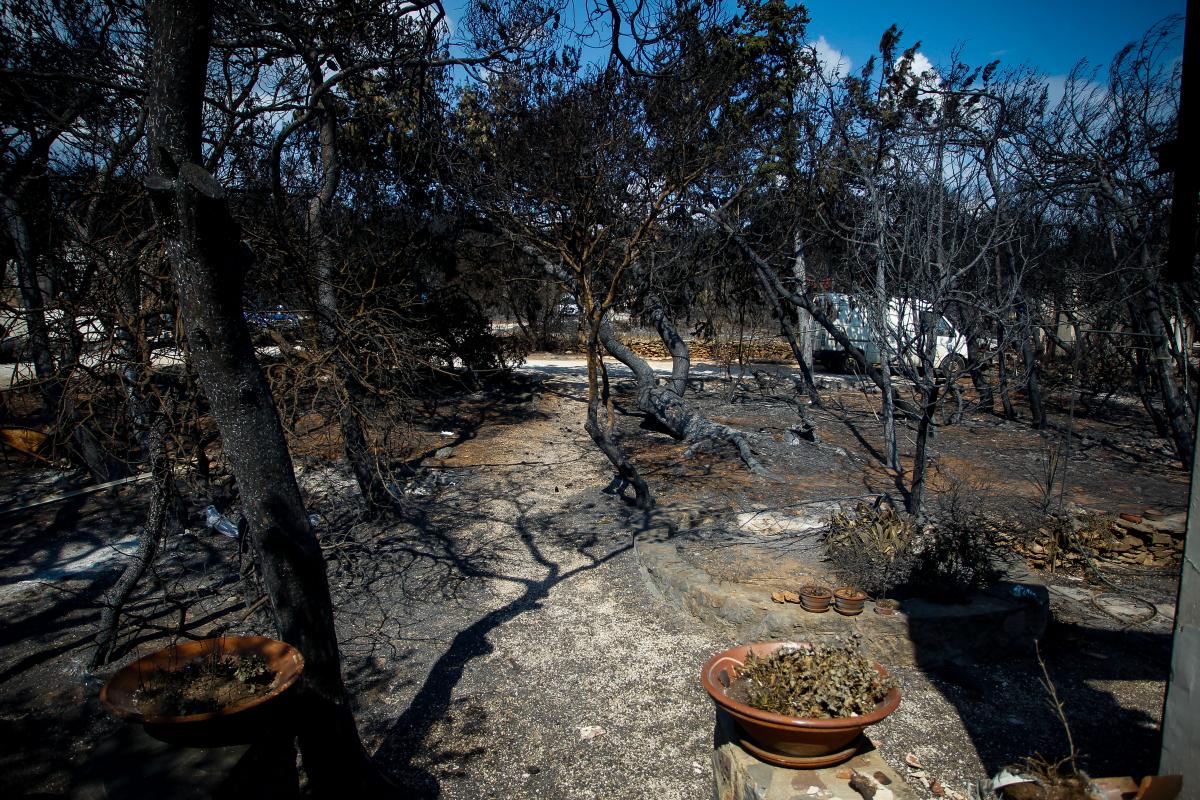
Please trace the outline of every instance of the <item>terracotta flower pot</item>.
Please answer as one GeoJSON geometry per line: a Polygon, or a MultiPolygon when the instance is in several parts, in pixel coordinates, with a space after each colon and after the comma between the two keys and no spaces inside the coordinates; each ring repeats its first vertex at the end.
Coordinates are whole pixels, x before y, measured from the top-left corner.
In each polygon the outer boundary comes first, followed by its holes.
{"type": "Polygon", "coordinates": [[[801,588],[799,594],[802,607],[807,611],[821,613],[828,611],[833,597],[832,593],[828,588],[818,585],[809,585],[801,588]]]}
{"type": "Polygon", "coordinates": [[[861,614],[867,597],[865,593],[860,590],[850,587],[840,587],[835,589],[833,594],[834,610],[843,615],[850,616],[861,614]]]}
{"type": "Polygon", "coordinates": [[[894,616],[899,613],[900,603],[894,599],[883,598],[875,601],[875,613],[882,616],[894,616]]]}
{"type": "Polygon", "coordinates": [[[303,670],[305,660],[297,650],[284,642],[260,636],[227,636],[218,638],[181,643],[165,648],[125,666],[113,675],[100,690],[100,702],[108,712],[127,721],[145,725],[147,732],[165,741],[202,746],[251,740],[266,728],[277,727],[281,723],[280,696],[297,681],[303,670]],[[158,716],[143,714],[135,701],[135,693],[158,671],[179,671],[190,663],[215,655],[257,655],[262,657],[272,678],[267,691],[208,712],[174,716],[158,716]]]}
{"type": "MultiPolygon", "coordinates": [[[[759,758],[778,765],[795,768],[815,768],[832,765],[849,759],[856,751],[859,738],[866,727],[880,721],[895,710],[900,702],[900,691],[893,687],[873,711],[856,717],[825,719],[796,717],[760,710],[728,697],[728,691],[749,653],[759,657],[769,656],[782,646],[799,646],[794,642],[772,641],[734,647],[716,654],[706,661],[701,672],[701,682],[721,712],[729,713],[746,736],[741,743],[759,758]]],[[[875,669],[885,678],[889,673],[880,665],[875,663],[875,669]]]]}

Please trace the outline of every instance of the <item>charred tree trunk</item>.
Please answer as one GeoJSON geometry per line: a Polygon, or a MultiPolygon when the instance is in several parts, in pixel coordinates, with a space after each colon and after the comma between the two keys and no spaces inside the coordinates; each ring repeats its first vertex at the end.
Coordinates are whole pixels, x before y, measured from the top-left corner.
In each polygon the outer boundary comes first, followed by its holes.
{"type": "Polygon", "coordinates": [[[882,391],[892,398],[893,407],[914,420],[920,420],[921,412],[915,405],[894,396],[890,378],[868,361],[862,349],[853,344],[846,332],[839,327],[803,293],[790,291],[780,283],[767,262],[727,223],[717,217],[712,217],[734,240],[756,268],[760,278],[768,283],[775,294],[798,309],[803,309],[832,337],[859,366],[864,374],[882,391]]]}
{"type": "Polygon", "coordinates": [[[968,364],[968,373],[979,399],[979,406],[989,414],[995,413],[994,389],[983,373],[982,366],[989,354],[984,353],[980,345],[981,314],[966,304],[959,304],[960,313],[967,323],[964,327],[967,332],[966,341],[968,364]]]}
{"type": "Polygon", "coordinates": [[[967,347],[969,364],[968,371],[970,378],[979,398],[979,406],[989,414],[993,414],[995,410],[995,401],[993,387],[983,374],[981,366],[984,354],[980,350],[979,345],[973,336],[967,338],[967,347]]]}
{"type": "MultiPolygon", "coordinates": [[[[819,407],[821,403],[813,377],[811,351],[812,337],[809,335],[805,319],[811,319],[811,315],[804,309],[795,307],[801,318],[801,338],[798,338],[789,313],[789,306],[775,289],[770,280],[760,268],[755,271],[765,301],[770,305],[773,315],[780,325],[801,373],[802,388],[807,394],[812,404],[819,407]]],[[[802,256],[797,255],[797,259],[802,261],[802,256]]]]}
{"type": "Polygon", "coordinates": [[[926,480],[928,455],[927,454],[928,441],[932,432],[940,390],[940,386],[935,382],[925,388],[922,409],[922,414],[918,427],[909,500],[909,513],[916,517],[921,513],[926,480]]]}
{"type": "Polygon", "coordinates": [[[1036,429],[1042,429],[1047,426],[1040,380],[1039,368],[1036,360],[1032,340],[1034,326],[1028,326],[1021,339],[1020,350],[1026,374],[1026,390],[1032,418],[1032,426],[1036,429]]]}
{"type": "MultiPolygon", "coordinates": [[[[899,472],[900,468],[898,442],[895,420],[895,409],[891,375],[891,363],[886,346],[880,346],[880,370],[885,453],[888,466],[899,472]]],[[[876,239],[875,244],[876,260],[875,293],[876,312],[879,325],[877,339],[882,345],[888,342],[887,329],[889,302],[886,291],[886,270],[884,240],[885,223],[881,207],[876,203],[875,207],[876,221],[876,239]]],[[[874,185],[872,181],[872,198],[876,197],[874,185]]]]}
{"type": "MultiPolygon", "coordinates": [[[[820,399],[812,380],[813,366],[812,350],[813,346],[812,317],[804,308],[797,308],[797,324],[800,331],[798,364],[806,381],[810,384],[810,393],[815,405],[820,405],[820,399]]],[[[793,245],[794,253],[792,274],[794,291],[805,295],[808,285],[807,264],[803,241],[798,229],[793,236],[793,245]]]]}
{"type": "Polygon", "coordinates": [[[1170,438],[1170,431],[1164,416],[1155,404],[1153,382],[1147,364],[1146,353],[1139,348],[1130,360],[1134,387],[1145,410],[1155,429],[1157,436],[1165,439],[1170,438]]]}
{"type": "MultiPolygon", "coordinates": [[[[46,308],[37,268],[37,248],[23,210],[15,197],[6,195],[0,199],[6,230],[13,245],[19,291],[21,298],[35,373],[47,413],[57,419],[56,426],[70,430],[70,452],[74,460],[88,471],[98,484],[130,475],[126,465],[104,452],[89,424],[83,421],[74,402],[66,390],[63,378],[63,365],[55,363],[49,328],[46,321],[46,308]]],[[[64,326],[70,329],[73,319],[64,319],[64,326]]]]}
{"type": "MultiPolygon", "coordinates": [[[[1167,333],[1162,321],[1161,296],[1158,286],[1151,282],[1141,293],[1133,308],[1140,318],[1142,327],[1148,335],[1150,347],[1150,367],[1158,383],[1159,393],[1170,435],[1178,456],[1186,470],[1191,468],[1192,460],[1193,433],[1186,404],[1175,382],[1172,366],[1174,362],[1170,352],[1167,333]]],[[[1148,261],[1148,256],[1143,247],[1143,261],[1148,261]]]]}
{"type": "Polygon", "coordinates": [[[281,638],[297,647],[306,661],[302,697],[309,707],[298,732],[305,768],[316,794],[326,796],[381,782],[361,744],[343,684],[329,588],[320,546],[308,521],[295,477],[281,423],[264,375],[256,359],[242,311],[242,279],[252,259],[226,206],[223,189],[201,166],[202,109],[214,12],[210,2],[175,2],[151,1],[147,13],[152,49],[148,95],[150,172],[146,180],[176,283],[186,339],[223,441],[224,452],[240,488],[242,506],[281,638]]]}
{"type": "Polygon", "coordinates": [[[391,507],[393,502],[370,451],[362,419],[362,410],[369,394],[338,345],[338,336],[335,327],[339,314],[335,242],[330,230],[329,215],[340,184],[341,170],[337,152],[338,124],[333,96],[330,92],[319,92],[322,81],[321,66],[315,63],[309,63],[311,88],[319,106],[319,158],[322,180],[318,194],[310,201],[307,218],[309,236],[313,243],[315,256],[318,312],[318,333],[321,345],[332,354],[331,363],[344,391],[339,416],[344,451],[365,503],[368,516],[374,517],[391,507]]]}
{"type": "Polygon", "coordinates": [[[668,317],[660,297],[651,290],[646,293],[643,301],[647,317],[654,325],[662,341],[672,356],[672,374],[670,385],[673,391],[681,397],[685,394],[690,366],[690,352],[687,344],[679,334],[668,317]]]}
{"type": "Polygon", "coordinates": [[[652,416],[670,431],[671,435],[694,446],[706,441],[727,442],[735,447],[743,461],[752,472],[763,476],[770,475],[753,454],[746,436],[733,428],[707,420],[671,389],[659,386],[656,377],[648,364],[619,340],[608,323],[604,321],[601,325],[598,338],[608,352],[632,370],[638,383],[638,406],[640,410],[652,416]]]}
{"type": "Polygon", "coordinates": [[[997,363],[998,389],[1000,395],[1003,417],[1008,420],[1016,420],[1016,412],[1011,397],[1008,374],[1006,334],[1006,329],[1003,323],[997,322],[997,329],[999,345],[997,363]]]}
{"type": "MultiPolygon", "coordinates": [[[[645,512],[653,509],[655,501],[647,483],[613,438],[611,425],[600,422],[601,408],[609,404],[607,377],[604,370],[599,341],[594,333],[589,333],[587,343],[589,392],[585,428],[594,442],[616,470],[620,479],[634,488],[636,506],[645,512]]],[[[608,408],[608,419],[612,420],[612,409],[608,408]]]]}

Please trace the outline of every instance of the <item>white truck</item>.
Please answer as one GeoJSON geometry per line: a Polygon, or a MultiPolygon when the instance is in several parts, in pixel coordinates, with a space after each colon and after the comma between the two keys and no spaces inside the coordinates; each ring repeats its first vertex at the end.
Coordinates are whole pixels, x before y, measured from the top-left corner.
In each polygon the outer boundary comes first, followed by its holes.
{"type": "MultiPolygon", "coordinates": [[[[944,316],[936,312],[928,301],[909,298],[889,298],[886,317],[876,312],[874,297],[836,293],[823,293],[814,298],[815,305],[847,335],[853,345],[862,350],[868,362],[879,365],[885,353],[894,364],[919,367],[924,363],[922,356],[923,349],[928,349],[929,360],[936,368],[948,373],[962,372],[967,366],[967,340],[944,316]]],[[[827,330],[814,321],[812,325],[814,359],[834,370],[851,371],[857,370],[857,363],[827,330]]]]}

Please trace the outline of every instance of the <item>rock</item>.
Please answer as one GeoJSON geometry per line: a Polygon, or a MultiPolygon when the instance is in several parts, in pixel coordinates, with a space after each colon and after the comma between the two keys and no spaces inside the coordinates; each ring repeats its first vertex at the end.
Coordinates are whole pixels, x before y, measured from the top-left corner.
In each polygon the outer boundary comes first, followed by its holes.
{"type": "Polygon", "coordinates": [[[1155,521],[1160,520],[1165,516],[1165,512],[1159,509],[1146,509],[1142,511],[1142,515],[1145,520],[1155,521]]]}
{"type": "Polygon", "coordinates": [[[1158,531],[1151,523],[1142,522],[1142,523],[1123,522],[1122,524],[1129,532],[1144,538],[1148,538],[1158,531]]]}
{"type": "Polygon", "coordinates": [[[789,591],[778,591],[772,593],[771,598],[773,602],[780,603],[800,603],[800,598],[798,593],[789,591]]]}
{"type": "Polygon", "coordinates": [[[1109,594],[1099,596],[1094,601],[1097,607],[1116,618],[1131,623],[1145,620],[1150,609],[1146,604],[1135,599],[1109,594]]]}
{"type": "Polygon", "coordinates": [[[579,729],[579,737],[581,740],[586,742],[591,740],[606,733],[605,729],[600,726],[584,726],[579,729]]]}
{"type": "Polygon", "coordinates": [[[1186,529],[1186,514],[1176,514],[1174,515],[1166,516],[1161,519],[1148,521],[1147,524],[1152,531],[1175,534],[1177,536],[1182,536],[1186,529]]]}
{"type": "Polygon", "coordinates": [[[1151,543],[1154,545],[1165,545],[1169,546],[1173,544],[1175,536],[1174,538],[1168,533],[1156,533],[1151,535],[1151,543]]]}
{"type": "Polygon", "coordinates": [[[435,453],[435,457],[443,459],[451,457],[453,454],[453,447],[443,447],[438,449],[435,453]]]}

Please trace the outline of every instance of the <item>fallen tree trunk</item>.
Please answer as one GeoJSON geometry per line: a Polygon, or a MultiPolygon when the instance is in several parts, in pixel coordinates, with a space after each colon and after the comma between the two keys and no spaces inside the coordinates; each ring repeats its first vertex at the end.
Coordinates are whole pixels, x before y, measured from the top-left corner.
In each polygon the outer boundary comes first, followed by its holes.
{"type": "Polygon", "coordinates": [[[753,453],[745,434],[729,426],[712,422],[699,413],[692,405],[684,400],[671,388],[660,386],[653,371],[647,363],[619,340],[609,322],[603,321],[598,338],[611,355],[633,371],[638,385],[638,408],[644,413],[651,415],[669,431],[672,436],[693,446],[710,441],[727,443],[735,447],[746,466],[757,475],[770,476],[770,474],[753,453]]]}
{"type": "Polygon", "coordinates": [[[648,291],[643,302],[648,319],[653,323],[664,345],[672,355],[672,374],[670,385],[674,392],[681,397],[685,394],[690,364],[690,351],[686,342],[679,334],[668,317],[660,297],[652,291],[648,291]]]}

